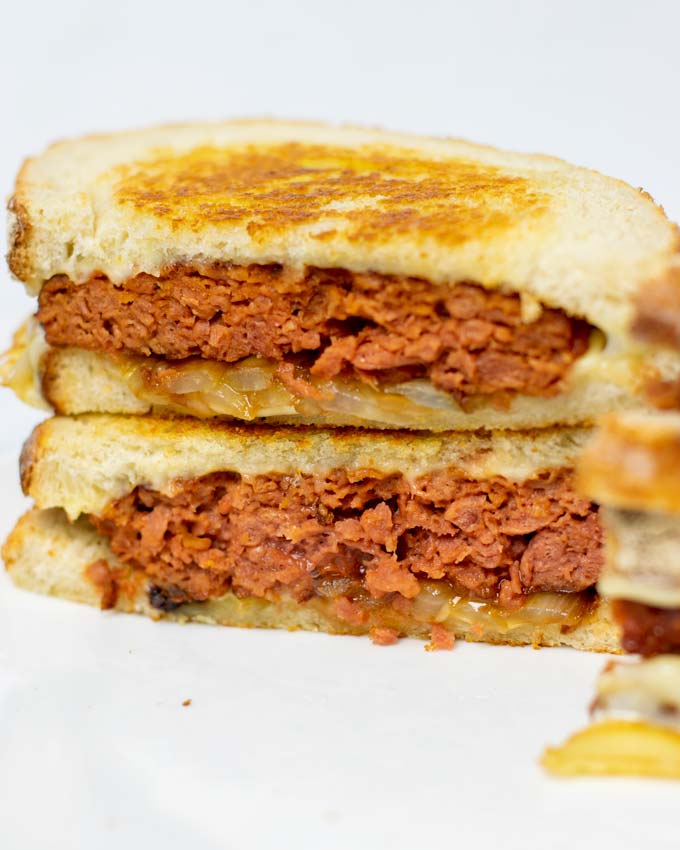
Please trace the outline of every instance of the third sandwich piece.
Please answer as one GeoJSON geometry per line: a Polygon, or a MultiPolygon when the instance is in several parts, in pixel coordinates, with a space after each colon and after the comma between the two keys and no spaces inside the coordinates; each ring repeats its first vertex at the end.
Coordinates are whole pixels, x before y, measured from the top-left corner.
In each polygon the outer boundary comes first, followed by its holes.
{"type": "MultiPolygon", "coordinates": [[[[605,562],[598,586],[600,593],[610,601],[625,650],[647,656],[642,661],[610,663],[600,675],[591,709],[592,725],[570,737],[561,747],[548,749],[542,758],[545,768],[558,775],[622,775],[680,779],[680,413],[671,411],[680,408],[680,381],[653,380],[648,387],[649,398],[666,412],[609,414],[603,421],[578,464],[581,491],[601,503],[601,517],[605,532],[605,562]]],[[[633,334],[647,345],[680,348],[680,278],[672,276],[654,285],[639,299],[632,327],[633,334]]]]}
{"type": "Polygon", "coordinates": [[[611,414],[603,419],[593,441],[588,445],[580,464],[580,481],[583,491],[600,504],[606,533],[606,564],[598,586],[602,594],[612,600],[613,613],[622,630],[622,646],[626,651],[646,655],[680,651],[680,413],[649,414],[630,412],[624,414],[611,414]]]}
{"type": "Polygon", "coordinates": [[[680,244],[677,230],[647,195],[618,181],[549,157],[515,154],[455,140],[437,140],[372,130],[275,121],[244,121],[169,127],[63,142],[26,163],[19,175],[11,205],[10,269],[40,299],[36,318],[21,331],[5,365],[5,380],[27,400],[45,401],[61,414],[169,412],[246,420],[419,429],[529,428],[590,422],[601,412],[641,405],[644,382],[674,380],[679,360],[661,352],[642,358],[627,334],[634,301],[675,275],[680,244]]]}
{"type": "Polygon", "coordinates": [[[680,413],[627,413],[606,416],[579,463],[579,477],[582,490],[600,503],[605,536],[605,562],[597,588],[609,602],[625,650],[647,656],[644,660],[608,665],[598,679],[596,695],[591,707],[592,724],[543,756],[543,765],[557,775],[622,775],[680,779],[680,566],[680,413]]]}
{"type": "Polygon", "coordinates": [[[159,616],[230,625],[302,628],[344,633],[370,633],[377,643],[390,643],[401,635],[429,637],[434,647],[450,647],[455,637],[499,643],[572,646],[585,649],[616,650],[619,636],[594,588],[602,565],[602,538],[596,505],[575,493],[573,466],[589,434],[586,429],[544,429],[531,432],[453,433],[448,434],[244,425],[196,420],[90,414],[78,417],[54,417],[38,427],[22,452],[22,485],[37,506],[18,523],[2,550],[11,577],[19,586],[83,602],[159,616]]]}

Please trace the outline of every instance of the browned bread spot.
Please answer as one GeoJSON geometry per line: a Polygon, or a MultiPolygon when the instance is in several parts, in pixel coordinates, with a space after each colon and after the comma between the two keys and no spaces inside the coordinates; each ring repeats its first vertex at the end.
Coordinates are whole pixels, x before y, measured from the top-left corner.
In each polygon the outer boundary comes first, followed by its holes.
{"type": "Polygon", "coordinates": [[[463,159],[425,159],[414,150],[365,145],[357,148],[292,142],[281,144],[257,144],[219,148],[205,144],[182,154],[161,150],[148,159],[118,167],[116,200],[180,226],[201,229],[211,223],[245,223],[252,239],[265,239],[294,225],[329,225],[317,233],[323,240],[339,216],[350,225],[346,238],[361,243],[377,243],[394,238],[394,234],[417,229],[444,243],[454,245],[507,230],[521,221],[542,215],[548,207],[548,198],[523,177],[510,175],[497,167],[463,159]],[[352,209],[342,209],[350,202],[352,209]]]}

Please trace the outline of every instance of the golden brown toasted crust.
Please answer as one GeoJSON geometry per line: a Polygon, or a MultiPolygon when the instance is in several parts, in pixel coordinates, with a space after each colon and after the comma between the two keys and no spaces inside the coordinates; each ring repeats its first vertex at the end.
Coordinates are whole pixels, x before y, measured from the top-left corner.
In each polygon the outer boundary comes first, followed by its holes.
{"type": "Polygon", "coordinates": [[[294,225],[329,225],[313,232],[313,239],[325,241],[332,235],[338,208],[350,203],[356,207],[345,214],[350,222],[345,237],[354,243],[380,244],[403,232],[420,229],[441,244],[451,246],[473,239],[488,238],[517,225],[518,221],[543,215],[548,207],[548,197],[522,176],[512,176],[496,167],[464,159],[436,162],[412,149],[369,144],[358,149],[339,145],[292,142],[280,144],[250,144],[232,148],[226,157],[224,149],[206,144],[179,155],[162,150],[141,162],[118,167],[115,174],[115,201],[169,222],[174,227],[201,229],[212,223],[243,224],[254,241],[271,240],[294,225]],[[376,200],[373,205],[356,204],[368,196],[376,200]]]}
{"type": "MultiPolygon", "coordinates": [[[[59,415],[67,415],[72,412],[68,408],[69,401],[67,396],[62,394],[60,387],[63,372],[60,365],[60,354],[64,349],[50,347],[45,353],[40,365],[40,372],[36,377],[36,383],[39,383],[41,395],[49,404],[55,413],[59,415]]],[[[93,410],[87,412],[99,412],[93,410]]],[[[140,412],[148,412],[144,410],[140,412]]]]}
{"type": "MultiPolygon", "coordinates": [[[[147,584],[130,575],[111,552],[106,543],[83,518],[71,525],[60,510],[33,510],[21,517],[1,551],[10,576],[18,587],[100,607],[112,607],[119,611],[141,613],[154,618],[244,627],[301,629],[339,634],[365,634],[376,628],[386,628],[373,617],[361,623],[352,623],[342,619],[321,599],[303,603],[283,599],[277,602],[251,598],[240,599],[229,593],[217,600],[183,605],[175,611],[163,614],[150,605],[147,584]]],[[[508,629],[501,623],[488,622],[485,627],[461,624],[447,628],[454,637],[470,641],[515,645],[566,646],[595,651],[618,652],[618,630],[610,618],[608,606],[602,603],[575,628],[566,630],[557,623],[546,626],[526,625],[508,629]]],[[[431,636],[432,624],[398,618],[392,623],[398,634],[426,639],[431,636]]]]}
{"type": "Polygon", "coordinates": [[[582,455],[579,465],[579,484],[583,492],[597,502],[610,506],[635,510],[680,513],[680,414],[667,413],[647,414],[630,412],[623,414],[611,414],[600,420],[600,427],[582,455]]]}
{"type": "Polygon", "coordinates": [[[30,493],[32,486],[33,472],[37,461],[41,454],[41,436],[43,432],[37,426],[24,443],[20,454],[19,463],[19,469],[21,486],[24,493],[30,493]]]}
{"type": "Polygon", "coordinates": [[[35,292],[53,275],[63,274],[80,284],[98,272],[119,283],[142,271],[155,276],[181,262],[279,263],[294,269],[310,266],[419,277],[434,283],[471,282],[518,292],[587,319],[610,334],[623,334],[630,324],[633,297],[651,282],[663,278],[678,261],[679,233],[648,197],[623,183],[548,157],[514,154],[458,140],[425,138],[374,130],[303,123],[258,120],[164,127],[74,140],[55,145],[23,167],[16,182],[10,260],[12,271],[35,292]]]}
{"type": "MultiPolygon", "coordinates": [[[[30,266],[30,247],[32,225],[27,208],[15,194],[8,202],[8,210],[14,222],[7,260],[11,272],[21,279],[21,270],[30,266]]],[[[29,165],[32,160],[27,160],[18,175],[17,182],[21,179],[21,174],[29,165]]]]}

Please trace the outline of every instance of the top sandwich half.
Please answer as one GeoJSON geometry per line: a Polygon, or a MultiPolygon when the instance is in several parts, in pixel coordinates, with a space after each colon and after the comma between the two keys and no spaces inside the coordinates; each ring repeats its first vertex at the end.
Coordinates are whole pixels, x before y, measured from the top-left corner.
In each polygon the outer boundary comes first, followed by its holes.
{"type": "Polygon", "coordinates": [[[672,380],[680,371],[680,357],[666,353],[642,354],[628,334],[635,306],[648,290],[679,275],[679,233],[647,195],[620,182],[548,157],[508,153],[460,141],[430,139],[369,130],[273,120],[166,127],[59,143],[23,165],[11,204],[9,268],[40,299],[37,320],[20,333],[4,367],[5,380],[27,399],[43,396],[58,412],[144,413],[150,410],[277,421],[434,429],[521,428],[589,422],[604,411],[642,405],[642,387],[651,380],[672,380]]]}

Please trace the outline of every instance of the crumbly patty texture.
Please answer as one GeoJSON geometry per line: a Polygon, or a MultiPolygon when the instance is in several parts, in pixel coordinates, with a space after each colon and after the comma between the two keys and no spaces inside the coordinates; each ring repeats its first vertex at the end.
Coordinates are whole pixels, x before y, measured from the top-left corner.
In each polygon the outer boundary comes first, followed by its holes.
{"type": "Polygon", "coordinates": [[[317,596],[359,600],[410,600],[418,595],[421,581],[444,580],[460,594],[511,606],[533,591],[580,591],[595,584],[602,566],[602,535],[595,506],[575,494],[569,470],[549,471],[517,485],[501,477],[472,481],[451,468],[408,482],[403,475],[337,470],[327,475],[263,475],[243,477],[225,472],[176,483],[171,496],[140,487],[91,519],[122,562],[145,571],[157,587],[151,604],[161,607],[218,597],[230,590],[239,595],[276,599],[282,592],[301,601],[317,596]]]}
{"type": "Polygon", "coordinates": [[[490,291],[466,282],[451,286],[434,285],[420,279],[309,268],[299,275],[281,266],[228,266],[205,269],[178,269],[158,278],[143,273],[118,286],[100,276],[78,286],[62,275],[49,280],[42,288],[38,316],[50,344],[75,346],[91,350],[158,356],[175,360],[194,356],[231,363],[254,354],[290,364],[302,363],[323,379],[350,374],[370,382],[393,383],[424,377],[461,400],[476,395],[525,394],[535,396],[555,396],[574,361],[587,350],[590,326],[555,309],[544,309],[533,321],[524,322],[519,295],[490,291]]]}
{"type": "Polygon", "coordinates": [[[391,628],[400,635],[436,640],[433,627],[438,624],[458,639],[516,645],[568,646],[595,651],[619,651],[618,633],[609,616],[609,606],[590,592],[571,594],[535,594],[527,596],[525,604],[516,611],[502,612],[493,603],[477,605],[454,595],[442,581],[430,582],[412,604],[402,598],[403,605],[355,604],[342,597],[334,599],[316,597],[302,603],[286,597],[275,601],[252,597],[240,598],[231,592],[214,601],[186,604],[174,609],[153,607],[149,602],[150,580],[142,571],[120,564],[107,542],[84,517],[70,523],[62,511],[32,509],[20,519],[1,550],[12,582],[20,588],[102,607],[111,606],[119,611],[134,612],[181,622],[194,621],[232,627],[302,629],[339,634],[367,634],[377,628],[391,628]]]}

